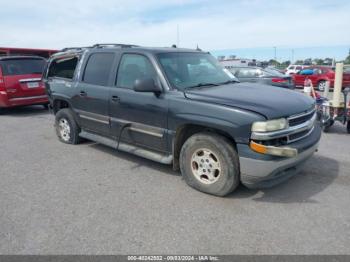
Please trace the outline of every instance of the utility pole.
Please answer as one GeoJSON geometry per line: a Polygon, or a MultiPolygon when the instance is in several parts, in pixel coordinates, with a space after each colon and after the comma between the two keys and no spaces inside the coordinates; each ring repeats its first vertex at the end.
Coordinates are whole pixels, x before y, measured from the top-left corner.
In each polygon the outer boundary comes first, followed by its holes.
{"type": "Polygon", "coordinates": [[[273,49],[274,47],[274,60],[277,61],[277,47],[274,46],[273,49]]]}
{"type": "Polygon", "coordinates": [[[291,50],[292,55],[291,60],[291,64],[293,64],[294,58],[294,49],[291,50]]]}

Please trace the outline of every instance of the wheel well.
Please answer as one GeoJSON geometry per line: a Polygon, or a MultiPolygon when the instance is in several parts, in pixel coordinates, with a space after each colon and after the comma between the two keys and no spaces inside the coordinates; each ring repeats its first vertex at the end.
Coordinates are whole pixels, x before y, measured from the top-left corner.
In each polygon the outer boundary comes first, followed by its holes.
{"type": "Polygon", "coordinates": [[[177,128],[175,137],[173,141],[173,169],[178,171],[179,167],[179,158],[181,149],[186,140],[193,135],[197,133],[204,132],[209,132],[213,133],[218,134],[227,138],[232,144],[236,149],[236,143],[234,139],[227,133],[221,130],[214,128],[198,125],[191,124],[187,124],[177,128]]]}
{"type": "Polygon", "coordinates": [[[53,111],[55,115],[59,110],[64,108],[68,108],[70,107],[69,103],[64,100],[55,100],[53,104],[53,111]]]}

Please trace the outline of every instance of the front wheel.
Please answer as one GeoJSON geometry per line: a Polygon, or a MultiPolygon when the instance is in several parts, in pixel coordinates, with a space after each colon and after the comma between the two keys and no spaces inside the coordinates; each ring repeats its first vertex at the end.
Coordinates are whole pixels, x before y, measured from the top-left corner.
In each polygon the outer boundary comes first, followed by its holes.
{"type": "Polygon", "coordinates": [[[203,192],[218,196],[224,196],[230,193],[238,186],[240,179],[239,171],[240,172],[238,155],[231,141],[219,135],[212,133],[199,133],[190,137],[184,144],[180,153],[180,166],[181,172],[187,184],[196,189],[203,192]]]}
{"type": "Polygon", "coordinates": [[[73,113],[70,109],[66,108],[65,108],[58,111],[55,118],[55,125],[56,133],[60,141],[64,143],[71,144],[78,144],[80,141],[79,132],[80,134],[80,129],[77,123],[74,118],[73,113]]]}

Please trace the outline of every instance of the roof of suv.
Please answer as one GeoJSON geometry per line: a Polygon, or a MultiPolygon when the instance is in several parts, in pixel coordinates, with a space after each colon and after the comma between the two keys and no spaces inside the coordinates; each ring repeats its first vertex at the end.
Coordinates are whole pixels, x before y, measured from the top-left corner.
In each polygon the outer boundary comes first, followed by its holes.
{"type": "Polygon", "coordinates": [[[202,50],[196,49],[179,48],[173,47],[145,47],[133,45],[117,44],[96,44],[96,45],[89,47],[77,47],[65,48],[60,51],[57,53],[53,54],[54,57],[57,56],[63,55],[69,53],[79,53],[87,50],[92,51],[103,50],[120,51],[118,50],[146,52],[156,54],[156,53],[183,52],[203,52],[202,50]]]}

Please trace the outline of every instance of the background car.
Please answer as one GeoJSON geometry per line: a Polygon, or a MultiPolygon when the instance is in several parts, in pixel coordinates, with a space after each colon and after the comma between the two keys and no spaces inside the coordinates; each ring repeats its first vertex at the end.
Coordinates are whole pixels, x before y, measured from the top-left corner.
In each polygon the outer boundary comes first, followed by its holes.
{"type": "MultiPolygon", "coordinates": [[[[293,76],[293,82],[294,80],[295,87],[303,87],[305,79],[308,78],[312,81],[313,86],[317,88],[318,90],[322,91],[325,89],[326,81],[330,81],[330,88],[334,88],[335,73],[334,69],[332,67],[320,66],[311,66],[306,68],[294,75],[293,76]]],[[[344,69],[343,80],[343,88],[347,87],[345,86],[350,86],[350,70],[347,68],[344,69]]]]}
{"type": "Polygon", "coordinates": [[[263,69],[259,67],[234,67],[229,69],[240,82],[254,82],[288,88],[293,88],[294,86],[292,81],[292,77],[285,75],[274,69],[268,68],[263,69]]]}
{"type": "Polygon", "coordinates": [[[285,73],[287,75],[292,75],[297,73],[306,67],[308,66],[300,65],[290,65],[286,68],[285,73]]]}
{"type": "Polygon", "coordinates": [[[49,101],[45,91],[45,88],[42,82],[42,74],[47,61],[44,58],[35,56],[5,56],[0,58],[0,107],[10,107],[28,105],[41,104],[47,107],[49,101]]]}

